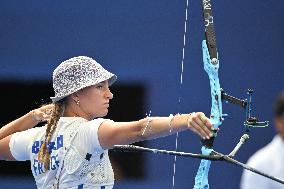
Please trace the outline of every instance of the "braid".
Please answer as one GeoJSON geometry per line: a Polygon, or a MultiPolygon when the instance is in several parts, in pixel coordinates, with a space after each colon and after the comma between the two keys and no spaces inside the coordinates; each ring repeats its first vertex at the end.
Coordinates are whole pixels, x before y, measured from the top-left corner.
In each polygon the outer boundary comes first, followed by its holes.
{"type": "Polygon", "coordinates": [[[54,105],[54,111],[53,109],[51,118],[46,125],[46,130],[44,142],[41,147],[39,152],[38,157],[39,161],[44,164],[45,171],[49,170],[50,154],[48,146],[48,145],[57,126],[57,123],[59,119],[62,115],[64,110],[64,102],[62,99],[61,101],[55,102],[54,105]]]}

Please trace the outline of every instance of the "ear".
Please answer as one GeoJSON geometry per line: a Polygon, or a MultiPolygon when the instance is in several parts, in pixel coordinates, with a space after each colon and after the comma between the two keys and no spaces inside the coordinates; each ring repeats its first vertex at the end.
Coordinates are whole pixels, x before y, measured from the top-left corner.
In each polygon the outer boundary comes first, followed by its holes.
{"type": "Polygon", "coordinates": [[[79,97],[80,95],[78,91],[70,95],[71,99],[76,102],[80,99],[79,97]]]}

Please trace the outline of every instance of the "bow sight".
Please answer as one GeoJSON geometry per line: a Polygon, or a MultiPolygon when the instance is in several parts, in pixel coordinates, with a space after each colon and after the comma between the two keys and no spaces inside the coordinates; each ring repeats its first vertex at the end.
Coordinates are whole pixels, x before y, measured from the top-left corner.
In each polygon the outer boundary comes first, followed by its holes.
{"type": "Polygon", "coordinates": [[[242,99],[237,98],[226,93],[225,92],[222,88],[221,91],[221,99],[227,103],[229,103],[237,105],[244,109],[245,109],[245,113],[246,115],[245,120],[243,124],[245,127],[247,133],[251,127],[266,127],[269,125],[269,121],[259,121],[259,119],[258,118],[251,115],[252,107],[252,97],[253,91],[252,89],[248,89],[247,94],[247,99],[242,100],[242,99]]]}

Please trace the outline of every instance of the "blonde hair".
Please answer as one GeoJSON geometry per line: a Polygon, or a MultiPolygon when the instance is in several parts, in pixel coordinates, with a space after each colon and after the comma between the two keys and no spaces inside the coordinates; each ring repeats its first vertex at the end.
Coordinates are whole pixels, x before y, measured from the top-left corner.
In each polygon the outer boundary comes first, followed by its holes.
{"type": "Polygon", "coordinates": [[[38,154],[38,158],[40,162],[44,164],[45,171],[49,170],[50,158],[50,154],[48,146],[55,130],[56,130],[58,119],[63,115],[65,104],[63,99],[57,102],[54,102],[54,110],[52,111],[52,115],[50,119],[46,125],[46,130],[44,142],[42,145],[38,154]]]}

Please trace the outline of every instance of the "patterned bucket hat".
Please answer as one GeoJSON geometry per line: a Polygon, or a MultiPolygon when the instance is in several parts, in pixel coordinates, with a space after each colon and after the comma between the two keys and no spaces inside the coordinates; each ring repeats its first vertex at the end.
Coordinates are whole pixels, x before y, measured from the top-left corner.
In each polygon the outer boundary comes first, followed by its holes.
{"type": "Polygon", "coordinates": [[[100,83],[100,82],[108,80],[109,86],[113,84],[116,80],[117,76],[111,73],[106,70],[98,63],[93,59],[89,57],[85,56],[79,56],[67,60],[63,62],[54,70],[53,75],[53,86],[55,94],[55,97],[50,97],[53,102],[56,102],[68,96],[81,89],[100,83]]]}

